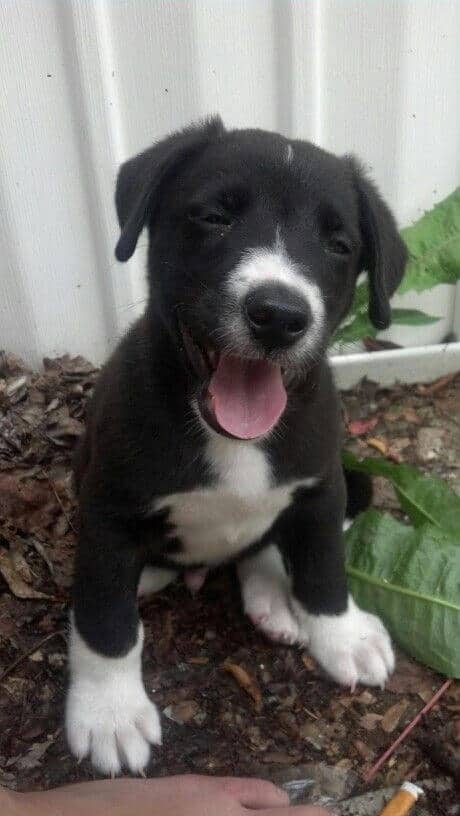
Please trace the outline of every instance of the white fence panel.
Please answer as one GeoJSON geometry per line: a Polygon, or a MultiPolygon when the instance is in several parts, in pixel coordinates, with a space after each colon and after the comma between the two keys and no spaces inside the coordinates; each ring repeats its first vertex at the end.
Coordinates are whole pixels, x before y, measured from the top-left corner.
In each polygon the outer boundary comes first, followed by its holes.
{"type": "MultiPolygon", "coordinates": [[[[230,126],[260,126],[312,140],[338,153],[354,152],[365,161],[404,226],[457,187],[460,176],[460,46],[460,3],[456,0],[184,0],[7,0],[0,7],[0,344],[37,364],[45,354],[81,353],[100,363],[143,304],[145,240],[129,265],[117,265],[112,254],[118,232],[113,205],[114,180],[119,163],[160,136],[211,112],[219,112],[230,126]]],[[[460,300],[453,287],[439,287],[423,299],[406,296],[405,300],[442,316],[440,324],[391,335],[409,346],[439,342],[460,320],[460,300]]]]}

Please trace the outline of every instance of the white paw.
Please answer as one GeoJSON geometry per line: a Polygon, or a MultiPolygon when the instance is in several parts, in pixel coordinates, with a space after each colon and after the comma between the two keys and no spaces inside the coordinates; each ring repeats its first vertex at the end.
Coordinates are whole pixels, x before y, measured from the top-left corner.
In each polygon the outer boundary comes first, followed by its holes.
{"type": "Polygon", "coordinates": [[[245,609],[246,613],[253,623],[256,628],[261,630],[269,639],[274,641],[292,645],[297,642],[299,633],[299,627],[288,605],[286,599],[272,595],[259,595],[254,598],[254,609],[250,606],[245,609]]]}
{"type": "Polygon", "coordinates": [[[244,610],[255,626],[272,640],[285,643],[292,644],[298,640],[298,624],[289,606],[289,583],[279,551],[273,545],[255,556],[244,560],[239,566],[238,570],[240,579],[244,610]]]}
{"type": "Polygon", "coordinates": [[[139,597],[149,595],[160,591],[177,578],[177,572],[172,570],[162,568],[147,566],[142,571],[138,587],[138,591],[137,593],[139,597]]]}
{"type": "Polygon", "coordinates": [[[307,613],[295,602],[294,609],[300,624],[300,641],[307,645],[312,655],[329,675],[339,683],[354,689],[358,683],[382,687],[394,669],[394,655],[389,635],[379,618],[358,608],[350,596],[347,611],[339,616],[320,615],[316,616],[307,613]]]}
{"type": "Polygon", "coordinates": [[[117,775],[123,766],[127,766],[132,773],[140,773],[148,763],[150,755],[150,743],[161,744],[161,728],[158,713],[155,706],[148,698],[141,683],[136,689],[118,684],[115,688],[109,683],[104,689],[82,683],[77,683],[69,689],[66,708],[66,733],[69,746],[73,754],[79,759],[89,755],[93,766],[105,775],[117,775]]]}
{"type": "Polygon", "coordinates": [[[71,752],[79,759],[89,756],[94,767],[102,773],[108,775],[118,774],[123,766],[127,766],[132,773],[140,773],[149,762],[151,744],[161,744],[161,726],[156,706],[148,699],[141,677],[140,657],[142,646],[142,628],[137,643],[125,658],[108,658],[91,651],[73,626],[70,642],[70,654],[71,680],[66,703],[66,735],[71,752]]]}

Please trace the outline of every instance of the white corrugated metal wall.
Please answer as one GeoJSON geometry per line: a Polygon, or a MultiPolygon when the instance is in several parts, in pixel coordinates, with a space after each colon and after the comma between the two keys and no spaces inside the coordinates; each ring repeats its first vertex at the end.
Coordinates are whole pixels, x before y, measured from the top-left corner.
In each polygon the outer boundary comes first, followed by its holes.
{"type": "MultiPolygon", "coordinates": [[[[119,163],[168,131],[211,112],[220,112],[229,126],[259,126],[310,139],[338,153],[354,152],[365,160],[403,226],[457,187],[460,175],[460,46],[460,1],[447,0],[5,0],[0,8],[0,344],[36,364],[45,355],[80,352],[98,363],[141,308],[144,295],[143,246],[128,266],[117,265],[112,252],[118,234],[113,205],[114,180],[119,163]]],[[[411,344],[437,343],[454,325],[455,288],[440,287],[416,303],[444,316],[442,322],[398,337],[411,344]]]]}

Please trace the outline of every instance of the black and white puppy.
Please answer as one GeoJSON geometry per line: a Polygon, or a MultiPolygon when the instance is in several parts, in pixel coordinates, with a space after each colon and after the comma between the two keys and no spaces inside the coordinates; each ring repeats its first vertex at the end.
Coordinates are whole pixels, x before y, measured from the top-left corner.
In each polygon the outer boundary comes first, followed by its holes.
{"type": "Polygon", "coordinates": [[[340,460],[341,438],[340,407],[325,354],[332,335],[350,306],[358,273],[368,270],[371,320],[379,329],[389,325],[389,298],[402,277],[406,255],[391,213],[352,157],[338,158],[309,143],[258,130],[226,130],[218,117],[169,137],[121,166],[115,198],[121,231],[116,253],[118,260],[129,260],[144,226],[149,230],[148,280],[150,292],[146,312],[124,338],[102,371],[90,409],[86,436],[78,452],[76,472],[81,514],[70,647],[70,678],[66,714],[67,739],[75,756],[90,756],[95,767],[108,774],[118,772],[123,764],[138,773],[148,762],[151,743],[161,742],[160,717],[144,689],[141,672],[143,629],[138,615],[137,594],[160,589],[183,571],[198,582],[201,570],[236,559],[245,611],[257,627],[275,640],[304,644],[333,679],[352,688],[359,682],[382,686],[394,664],[391,642],[380,620],[358,608],[347,593],[342,537],[347,494],[340,460]]]}

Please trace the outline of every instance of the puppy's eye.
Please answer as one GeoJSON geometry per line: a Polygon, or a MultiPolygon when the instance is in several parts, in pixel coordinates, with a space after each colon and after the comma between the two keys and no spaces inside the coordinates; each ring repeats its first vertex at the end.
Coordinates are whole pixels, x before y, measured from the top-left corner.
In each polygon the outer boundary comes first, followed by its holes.
{"type": "Polygon", "coordinates": [[[203,210],[199,211],[193,211],[189,213],[189,220],[207,230],[220,229],[224,228],[227,229],[231,227],[233,223],[233,219],[229,212],[218,210],[203,210]]]}
{"type": "Polygon", "coordinates": [[[334,234],[328,237],[327,244],[327,250],[331,253],[336,255],[345,256],[351,254],[352,249],[351,245],[349,241],[345,236],[341,235],[334,235],[334,234]]]}

